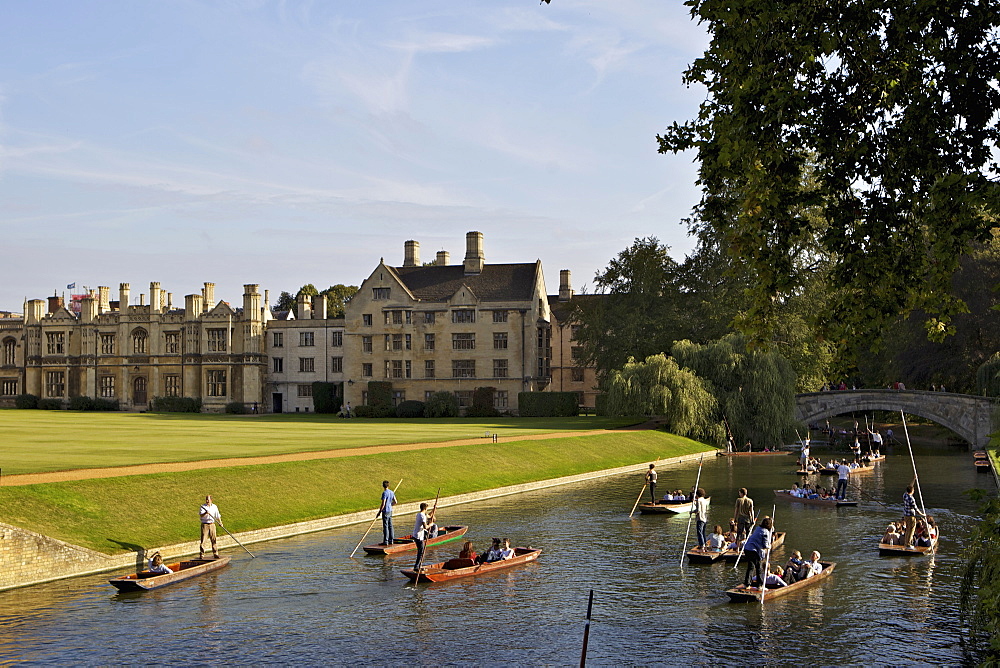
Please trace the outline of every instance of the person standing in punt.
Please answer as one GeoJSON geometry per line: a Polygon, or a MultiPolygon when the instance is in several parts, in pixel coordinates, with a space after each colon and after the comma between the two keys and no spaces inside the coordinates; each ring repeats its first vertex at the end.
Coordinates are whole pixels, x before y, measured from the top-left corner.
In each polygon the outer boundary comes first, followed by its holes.
{"type": "Polygon", "coordinates": [[[905,529],[905,536],[903,542],[904,546],[912,549],[917,521],[917,515],[924,515],[916,506],[916,502],[913,495],[914,489],[913,484],[907,486],[906,490],[903,496],[903,514],[905,529]]]}
{"type": "Polygon", "coordinates": [[[837,500],[845,500],[846,498],[847,488],[851,469],[843,459],[837,467],[838,480],[837,484],[836,495],[837,500]]]}
{"type": "Polygon", "coordinates": [[[696,492],[694,501],[696,517],[696,530],[699,548],[704,550],[707,540],[705,532],[706,527],[709,502],[705,495],[705,490],[699,487],[696,492]]]}
{"type": "Polygon", "coordinates": [[[211,495],[207,495],[204,504],[201,505],[199,513],[201,525],[201,530],[199,546],[199,559],[204,558],[206,537],[210,542],[214,558],[218,558],[216,522],[221,522],[221,514],[218,508],[214,503],[211,495]]]}
{"type": "Polygon", "coordinates": [[[754,504],[752,499],[748,497],[746,488],[740,488],[738,492],[738,498],[735,504],[733,520],[737,523],[737,535],[739,541],[747,536],[754,521],[754,504]]]}
{"type": "Polygon", "coordinates": [[[392,515],[392,508],[397,502],[394,492],[389,487],[389,481],[385,479],[382,483],[383,489],[380,508],[376,516],[381,515],[383,522],[383,545],[390,545],[394,544],[394,531],[392,515]]]}
{"type": "Polygon", "coordinates": [[[657,482],[658,475],[655,469],[655,464],[649,464],[649,469],[645,476],[645,479],[649,487],[651,502],[655,503],[656,501],[655,491],[657,482]]]}
{"type": "Polygon", "coordinates": [[[426,511],[427,507],[427,502],[422,502],[419,507],[419,511],[416,516],[415,525],[412,536],[417,549],[417,555],[413,570],[418,572],[422,562],[424,552],[426,539],[431,523],[426,511]]]}
{"type": "Polygon", "coordinates": [[[767,516],[761,520],[760,526],[756,527],[747,540],[743,547],[743,555],[748,564],[744,580],[744,586],[749,587],[751,582],[750,573],[754,572],[754,581],[762,582],[761,562],[765,559],[767,551],[771,548],[773,523],[771,517],[767,516]]]}

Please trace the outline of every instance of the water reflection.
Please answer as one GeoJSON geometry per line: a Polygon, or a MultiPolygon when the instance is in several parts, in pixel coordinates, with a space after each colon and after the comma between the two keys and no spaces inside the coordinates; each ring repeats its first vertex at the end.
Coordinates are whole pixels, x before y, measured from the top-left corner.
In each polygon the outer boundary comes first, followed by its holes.
{"type": "MultiPolygon", "coordinates": [[[[899,497],[912,476],[908,458],[898,456],[858,480],[864,501],[860,508],[830,509],[777,502],[777,529],[788,532],[784,548],[775,551],[775,563],[783,563],[791,550],[818,550],[839,566],[822,585],[762,604],[730,604],[723,590],[742,581],[744,564],[680,565],[687,516],[628,516],[640,478],[624,476],[446,509],[448,523],[469,524],[469,538],[482,547],[495,535],[544,548],[540,561],[511,570],[434,586],[410,586],[398,570],[412,565],[412,555],[393,558],[347,557],[360,535],[356,526],[259,545],[256,560],[236,553],[229,568],[152,592],[116,595],[101,575],[0,593],[0,662],[121,663],[227,663],[274,662],[394,664],[566,664],[578,661],[589,588],[596,590],[589,658],[593,664],[731,664],[961,663],[957,605],[962,540],[975,519],[975,506],[955,491],[981,483],[963,455],[919,458],[926,504],[944,528],[938,556],[880,559],[874,546],[889,520],[899,517],[899,497]]],[[[727,524],[738,487],[747,486],[758,507],[771,511],[775,489],[791,486],[792,457],[706,459],[700,484],[712,495],[709,523],[727,524]]],[[[664,489],[688,488],[696,478],[697,464],[660,472],[664,489]]],[[[458,543],[429,549],[432,561],[458,552],[458,543]]]]}

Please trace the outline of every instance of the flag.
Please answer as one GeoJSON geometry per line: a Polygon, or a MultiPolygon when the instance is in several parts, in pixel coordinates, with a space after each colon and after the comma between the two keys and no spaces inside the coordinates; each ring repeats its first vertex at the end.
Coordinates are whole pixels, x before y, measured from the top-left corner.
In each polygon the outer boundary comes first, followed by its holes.
{"type": "Polygon", "coordinates": [[[68,289],[75,289],[76,287],[76,282],[69,284],[65,287],[68,289]]]}

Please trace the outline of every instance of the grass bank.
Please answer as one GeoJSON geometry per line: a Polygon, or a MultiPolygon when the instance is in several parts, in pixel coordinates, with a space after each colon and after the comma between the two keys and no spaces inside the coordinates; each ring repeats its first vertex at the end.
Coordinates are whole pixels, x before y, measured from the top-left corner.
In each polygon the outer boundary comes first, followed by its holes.
{"type": "Polygon", "coordinates": [[[704,444],[660,431],[628,431],[560,439],[463,446],[331,459],[13,487],[0,487],[0,516],[6,522],[109,554],[197,539],[197,509],[206,493],[213,494],[229,530],[236,532],[333,516],[377,507],[381,480],[403,481],[398,494],[402,502],[432,499],[439,486],[445,496],[582,473],[709,450],[704,444]]]}
{"type": "Polygon", "coordinates": [[[485,432],[497,433],[503,438],[575,430],[612,429],[636,423],[635,419],[586,417],[570,418],[508,418],[488,420],[447,419],[387,420],[361,419],[344,420],[328,415],[288,414],[248,416],[208,414],[104,413],[28,410],[0,410],[0,430],[4,443],[0,456],[0,469],[4,475],[169,462],[182,462],[235,457],[246,457],[408,443],[442,442],[483,436],[485,432]]]}

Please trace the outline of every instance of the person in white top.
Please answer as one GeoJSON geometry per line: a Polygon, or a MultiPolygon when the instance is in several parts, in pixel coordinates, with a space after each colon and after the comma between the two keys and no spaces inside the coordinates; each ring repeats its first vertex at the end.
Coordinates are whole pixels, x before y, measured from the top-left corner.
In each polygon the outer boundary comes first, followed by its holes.
{"type": "Polygon", "coordinates": [[[699,487],[696,491],[694,505],[694,510],[696,514],[696,530],[699,548],[704,549],[707,539],[705,531],[708,517],[707,517],[709,502],[704,489],[699,487]]]}
{"type": "Polygon", "coordinates": [[[221,522],[221,514],[218,508],[213,502],[211,495],[207,495],[204,504],[201,505],[199,513],[201,524],[201,533],[199,545],[199,558],[204,558],[205,552],[205,541],[207,537],[210,541],[214,559],[219,557],[217,542],[216,522],[221,522]]]}
{"type": "Polygon", "coordinates": [[[422,563],[426,539],[433,521],[426,512],[427,507],[427,503],[422,502],[419,507],[419,511],[416,516],[414,530],[412,536],[414,542],[417,548],[417,555],[413,570],[418,572],[422,563]]]}
{"type": "Polygon", "coordinates": [[[821,556],[818,551],[813,551],[810,560],[804,563],[802,571],[800,575],[800,579],[808,579],[822,572],[823,568],[822,564],[820,562],[821,556]]]}
{"type": "Polygon", "coordinates": [[[514,557],[515,553],[514,549],[510,546],[510,540],[504,537],[503,542],[503,546],[500,552],[500,559],[503,560],[510,559],[514,557]]]}
{"type": "Polygon", "coordinates": [[[149,565],[148,569],[151,573],[158,574],[166,574],[174,572],[170,568],[163,563],[162,557],[158,551],[153,553],[153,554],[149,560],[149,565]]]}
{"type": "Polygon", "coordinates": [[[717,551],[725,547],[727,542],[726,537],[723,533],[721,525],[715,525],[713,533],[709,534],[706,541],[705,548],[706,550],[717,551]]]}
{"type": "Polygon", "coordinates": [[[837,484],[836,499],[845,501],[851,468],[843,460],[837,467],[838,480],[837,484]]]}

